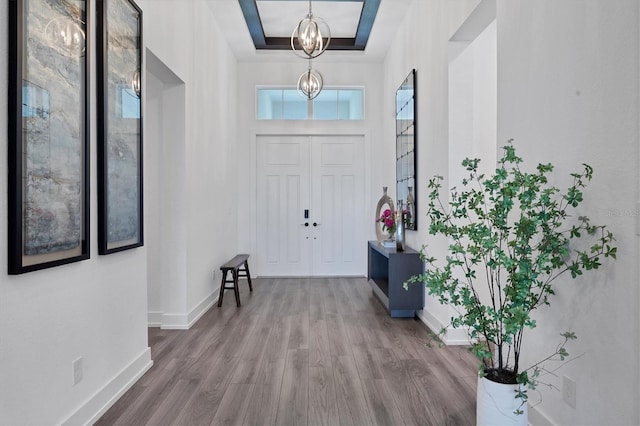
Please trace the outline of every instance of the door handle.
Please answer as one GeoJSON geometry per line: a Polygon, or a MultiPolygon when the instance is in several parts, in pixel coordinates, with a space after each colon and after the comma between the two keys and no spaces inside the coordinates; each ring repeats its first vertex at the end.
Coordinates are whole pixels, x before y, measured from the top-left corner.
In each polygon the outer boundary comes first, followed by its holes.
{"type": "Polygon", "coordinates": [[[303,226],[307,227],[310,225],[308,224],[310,223],[306,222],[303,224],[300,225],[303,226]]]}
{"type": "Polygon", "coordinates": [[[314,222],[313,225],[315,227],[319,226],[321,224],[314,222]]]}

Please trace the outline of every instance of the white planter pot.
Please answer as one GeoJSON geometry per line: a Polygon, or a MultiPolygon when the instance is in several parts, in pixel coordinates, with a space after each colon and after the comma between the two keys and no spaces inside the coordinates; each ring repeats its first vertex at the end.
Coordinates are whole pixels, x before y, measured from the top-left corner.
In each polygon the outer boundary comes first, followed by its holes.
{"type": "Polygon", "coordinates": [[[516,392],[521,385],[513,385],[497,383],[479,376],[477,387],[477,398],[476,421],[476,425],[516,425],[527,426],[528,422],[528,412],[526,403],[521,406],[522,402],[521,398],[516,398],[516,392]],[[513,414],[518,410],[522,410],[524,414],[513,414]]]}

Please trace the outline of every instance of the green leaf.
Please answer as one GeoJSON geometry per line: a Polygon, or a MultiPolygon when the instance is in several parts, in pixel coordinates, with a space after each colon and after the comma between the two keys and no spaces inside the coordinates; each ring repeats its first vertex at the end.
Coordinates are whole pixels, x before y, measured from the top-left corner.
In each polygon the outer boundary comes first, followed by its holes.
{"type": "Polygon", "coordinates": [[[517,375],[516,379],[517,383],[524,385],[525,385],[528,383],[529,383],[528,373],[527,371],[523,371],[517,375]]]}
{"type": "Polygon", "coordinates": [[[558,355],[560,356],[560,360],[565,360],[565,358],[569,356],[569,354],[564,347],[562,347],[558,349],[558,355]]]}
{"type": "Polygon", "coordinates": [[[567,340],[576,340],[577,338],[576,334],[574,332],[570,332],[568,331],[561,334],[562,338],[563,337],[567,340]]]}

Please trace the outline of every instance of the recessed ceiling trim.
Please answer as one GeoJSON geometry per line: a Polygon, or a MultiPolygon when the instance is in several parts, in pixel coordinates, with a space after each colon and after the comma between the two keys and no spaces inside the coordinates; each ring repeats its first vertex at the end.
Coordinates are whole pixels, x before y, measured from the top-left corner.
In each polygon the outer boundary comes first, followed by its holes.
{"type": "Polygon", "coordinates": [[[363,7],[354,43],[356,50],[364,50],[366,46],[380,4],[380,0],[368,0],[364,2],[363,7]]]}
{"type": "MultiPolygon", "coordinates": [[[[358,1],[363,3],[362,10],[355,38],[332,38],[327,50],[364,50],[368,41],[378,9],[380,4],[380,0],[322,0],[325,1],[358,1]]],[[[256,0],[238,0],[256,50],[286,50],[291,48],[291,40],[287,37],[266,37],[256,2],[256,0]]],[[[297,23],[293,22],[292,28],[297,23]]]]}
{"type": "MultiPolygon", "coordinates": [[[[262,49],[277,50],[291,50],[291,39],[287,37],[265,37],[267,47],[263,47],[262,49]]],[[[364,50],[361,48],[359,48],[354,44],[355,40],[354,38],[333,38],[332,36],[330,44],[327,50],[364,50]]]]}
{"type": "Polygon", "coordinates": [[[263,28],[255,0],[239,0],[240,6],[249,30],[251,36],[255,46],[266,45],[265,36],[263,28]]]}

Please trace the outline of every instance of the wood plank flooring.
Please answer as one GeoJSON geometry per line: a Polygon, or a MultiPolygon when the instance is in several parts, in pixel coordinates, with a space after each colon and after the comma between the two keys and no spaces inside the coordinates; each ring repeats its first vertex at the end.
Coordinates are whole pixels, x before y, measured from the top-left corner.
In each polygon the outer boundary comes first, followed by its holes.
{"type": "Polygon", "coordinates": [[[391,319],[372,292],[365,278],[302,278],[298,279],[254,279],[254,291],[249,293],[245,280],[240,282],[242,307],[237,308],[232,293],[228,291],[221,308],[214,307],[188,331],[149,329],[149,340],[154,366],[98,421],[97,425],[426,425],[475,425],[476,360],[462,347],[425,347],[431,337],[425,325],[418,319],[391,319]]]}

